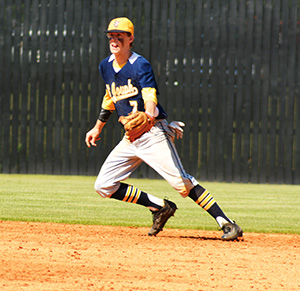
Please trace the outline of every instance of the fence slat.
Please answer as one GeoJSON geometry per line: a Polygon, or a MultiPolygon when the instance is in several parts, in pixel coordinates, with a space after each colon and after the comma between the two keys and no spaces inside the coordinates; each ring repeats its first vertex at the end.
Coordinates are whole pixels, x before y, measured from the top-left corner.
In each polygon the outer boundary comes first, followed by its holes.
{"type": "Polygon", "coordinates": [[[251,136],[252,142],[250,140],[251,146],[250,154],[251,156],[251,164],[250,181],[254,183],[258,183],[258,165],[259,161],[258,157],[259,149],[259,131],[260,125],[259,121],[260,115],[260,103],[261,95],[260,97],[261,85],[261,53],[262,33],[263,25],[262,27],[263,19],[262,6],[263,2],[257,2],[255,6],[255,13],[254,34],[253,61],[254,72],[253,81],[256,85],[253,87],[252,100],[252,127],[251,125],[252,132],[251,136]]]}
{"type": "Polygon", "coordinates": [[[253,43],[252,41],[253,37],[254,23],[253,25],[254,17],[254,3],[251,1],[247,1],[246,10],[246,19],[247,23],[245,39],[245,54],[244,69],[245,71],[244,76],[245,84],[244,88],[243,113],[243,124],[244,124],[242,136],[242,144],[243,142],[242,151],[242,155],[241,159],[242,165],[241,174],[242,178],[242,182],[249,182],[251,164],[250,155],[250,137],[251,115],[251,109],[252,111],[251,102],[251,94],[252,72],[252,49],[253,43]]]}
{"type": "MultiPolygon", "coordinates": [[[[174,120],[175,116],[174,117],[175,99],[173,93],[176,80],[176,69],[175,67],[176,49],[176,4],[175,0],[170,2],[169,14],[169,18],[168,41],[168,78],[167,95],[168,97],[166,109],[168,115],[168,119],[170,120],[174,120]]],[[[178,117],[176,116],[176,118],[180,118],[178,117]]]]}
{"type": "Polygon", "coordinates": [[[32,1],[31,18],[31,26],[32,24],[31,33],[30,45],[31,49],[30,72],[30,98],[29,121],[29,143],[28,166],[28,171],[31,173],[36,173],[36,167],[37,159],[36,152],[37,148],[36,141],[36,130],[37,112],[36,108],[37,98],[38,72],[38,65],[37,61],[38,53],[37,55],[38,49],[38,38],[39,16],[39,5],[37,0],[32,1]]]}
{"type": "Polygon", "coordinates": [[[224,146],[224,154],[225,164],[224,171],[225,169],[224,178],[226,182],[231,182],[233,178],[232,176],[233,172],[233,141],[234,107],[235,75],[235,66],[236,44],[236,31],[237,5],[236,0],[231,0],[229,4],[228,19],[228,42],[227,65],[227,92],[225,104],[225,115],[226,123],[225,127],[224,146]]]}
{"type": "Polygon", "coordinates": [[[3,114],[4,116],[4,106],[5,102],[4,100],[5,96],[4,87],[4,67],[5,45],[5,28],[6,24],[4,20],[5,10],[5,1],[0,1],[0,172],[4,171],[3,170],[3,163],[5,158],[5,154],[3,152],[3,147],[4,143],[3,139],[4,135],[4,127],[8,125],[4,123],[3,114]]]}
{"type": "Polygon", "coordinates": [[[37,94],[38,105],[37,110],[37,114],[36,147],[36,169],[37,173],[44,172],[44,158],[43,158],[45,150],[44,134],[45,120],[45,109],[46,99],[45,101],[46,93],[46,80],[47,74],[46,63],[47,41],[46,33],[47,29],[47,9],[48,1],[43,0],[40,4],[39,11],[40,22],[38,29],[39,33],[38,42],[37,64],[38,68],[38,84],[36,85],[38,89],[37,94]]]}
{"type": "MultiPolygon", "coordinates": [[[[160,104],[161,104],[163,108],[167,109],[167,101],[169,96],[167,94],[167,84],[168,80],[167,76],[168,68],[167,70],[168,50],[168,38],[166,37],[168,34],[168,1],[160,1],[161,6],[159,10],[160,16],[159,31],[158,29],[159,35],[159,50],[157,53],[159,56],[159,60],[156,77],[159,88],[160,95],[158,96],[158,100],[160,104]]],[[[152,50],[155,50],[154,46],[152,50]]]]}
{"type": "Polygon", "coordinates": [[[271,48],[272,46],[271,55],[271,64],[270,87],[271,108],[270,111],[270,138],[269,159],[269,170],[268,174],[270,183],[275,183],[276,177],[276,169],[277,165],[276,154],[277,144],[276,140],[277,128],[277,98],[278,94],[277,90],[278,82],[278,63],[279,45],[278,40],[279,36],[280,14],[280,3],[278,0],[273,2],[272,28],[271,39],[271,48]]]}
{"type": "Polygon", "coordinates": [[[217,89],[217,97],[216,95],[218,105],[216,113],[217,132],[216,141],[216,164],[218,171],[216,174],[216,178],[219,182],[224,180],[224,169],[225,165],[224,152],[225,123],[226,113],[225,109],[226,91],[226,71],[227,63],[226,65],[227,57],[227,50],[228,46],[227,39],[228,41],[227,30],[227,25],[228,5],[228,1],[220,1],[220,20],[219,24],[220,26],[220,41],[219,45],[220,49],[218,59],[219,57],[219,71],[217,89]]]}
{"type": "Polygon", "coordinates": [[[272,5],[271,0],[267,0],[264,7],[263,37],[262,41],[261,62],[261,88],[260,107],[261,117],[260,121],[261,125],[261,129],[259,151],[259,183],[267,183],[268,149],[271,145],[269,144],[268,127],[268,106],[269,98],[270,70],[271,34],[271,27],[272,5]]]}
{"type": "Polygon", "coordinates": [[[220,0],[212,1],[212,12],[213,22],[211,30],[212,37],[210,46],[212,63],[211,66],[211,98],[210,102],[211,106],[210,113],[211,117],[210,118],[209,155],[209,160],[208,164],[207,175],[208,179],[213,181],[217,179],[216,169],[218,168],[217,163],[218,158],[217,154],[218,150],[217,145],[218,131],[217,133],[218,107],[218,97],[217,97],[219,93],[218,89],[219,75],[219,55],[223,49],[220,46],[220,29],[219,31],[220,23],[220,0]]]}
{"type": "MultiPolygon", "coordinates": [[[[176,50],[176,56],[177,56],[176,60],[171,60],[177,62],[176,67],[175,79],[176,93],[174,97],[174,102],[175,117],[179,120],[183,120],[185,116],[184,115],[184,110],[183,99],[185,87],[184,84],[184,64],[185,42],[185,31],[184,27],[179,20],[184,19],[185,13],[185,0],[179,0],[177,6],[177,13],[176,18],[177,16],[176,27],[176,44],[175,42],[176,50]]],[[[183,149],[183,140],[178,140],[176,144],[179,155],[181,158],[184,161],[186,154],[183,149]]],[[[185,163],[183,162],[183,166],[185,163]]]]}
{"type": "Polygon", "coordinates": [[[62,174],[62,159],[63,159],[61,150],[63,142],[62,141],[62,125],[63,123],[62,118],[63,104],[62,100],[63,96],[63,72],[64,40],[63,34],[64,32],[64,10],[65,5],[64,1],[59,1],[56,6],[57,22],[57,54],[55,72],[56,77],[55,80],[55,109],[54,142],[54,174],[62,174]]]}
{"type": "Polygon", "coordinates": [[[287,62],[287,72],[286,95],[286,118],[284,134],[285,160],[285,178],[284,183],[291,184],[293,183],[293,167],[294,145],[293,131],[294,127],[295,112],[295,84],[299,81],[295,78],[296,74],[296,57],[297,35],[297,9],[293,9],[297,6],[297,1],[293,0],[289,9],[288,43],[287,62]]]}
{"type": "Polygon", "coordinates": [[[279,100],[278,115],[278,164],[277,175],[276,179],[279,183],[283,183],[285,178],[285,148],[284,143],[286,142],[284,137],[286,113],[286,99],[287,69],[287,62],[288,36],[288,6],[284,4],[282,0],[281,5],[281,19],[280,24],[281,38],[279,58],[279,74],[280,74],[278,86],[278,94],[279,100]]]}
{"type": "MultiPolygon", "coordinates": [[[[296,45],[296,61],[297,59],[295,77],[296,78],[295,89],[295,124],[293,129],[294,131],[294,153],[295,153],[293,165],[294,173],[294,178],[293,182],[296,184],[300,184],[300,96],[300,82],[296,81],[300,79],[300,42],[298,41],[296,45]]],[[[298,21],[300,17],[300,12],[298,8],[297,16],[298,21]]]]}
{"type": "Polygon", "coordinates": [[[53,174],[54,164],[54,122],[55,124],[54,112],[55,85],[56,76],[55,73],[55,57],[56,49],[55,34],[56,12],[56,0],[50,0],[49,3],[48,24],[49,22],[48,30],[49,28],[48,45],[48,66],[47,70],[48,72],[48,76],[46,85],[47,95],[47,105],[46,114],[47,118],[46,125],[47,123],[46,138],[45,166],[45,173],[49,174],[53,174]]]}
{"type": "Polygon", "coordinates": [[[62,123],[62,174],[70,174],[70,118],[71,114],[70,111],[72,90],[72,86],[71,82],[72,78],[72,37],[72,31],[74,14],[73,9],[74,9],[72,0],[67,0],[66,2],[65,21],[63,35],[64,33],[64,55],[63,80],[64,84],[63,89],[63,108],[62,112],[63,116],[62,123]]]}
{"type": "MultiPolygon", "coordinates": [[[[193,33],[193,28],[194,24],[193,22],[193,18],[188,18],[185,24],[185,42],[184,40],[185,48],[184,58],[185,60],[185,64],[184,85],[185,87],[183,95],[181,96],[182,102],[182,106],[185,108],[184,113],[184,120],[190,119],[192,115],[192,106],[193,90],[192,77],[193,55],[193,48],[194,44],[193,33]]],[[[181,157],[185,160],[184,166],[187,172],[191,173],[192,165],[197,162],[191,159],[193,149],[192,131],[193,125],[191,124],[184,129],[184,140],[189,141],[183,143],[183,152],[185,153],[185,157],[181,157]]],[[[192,1],[187,1],[185,15],[193,15],[194,6],[192,1]]]]}
{"type": "Polygon", "coordinates": [[[21,97],[20,120],[20,124],[19,155],[19,165],[20,173],[27,173],[27,151],[29,150],[27,142],[28,140],[28,116],[27,118],[29,108],[28,107],[29,78],[29,69],[28,71],[29,63],[29,43],[30,39],[29,35],[30,25],[30,7],[29,0],[25,0],[24,5],[23,13],[24,17],[23,24],[23,32],[21,48],[22,53],[21,58],[22,65],[21,66],[21,80],[20,91],[21,97]]]}
{"type": "MultiPolygon", "coordinates": [[[[12,70],[12,85],[13,99],[12,106],[13,104],[12,111],[12,136],[11,149],[12,153],[16,153],[11,155],[11,173],[18,173],[19,171],[18,158],[19,160],[19,149],[20,145],[18,135],[20,121],[19,118],[19,113],[20,107],[19,109],[20,95],[20,87],[13,84],[19,84],[21,79],[20,72],[20,56],[21,34],[21,22],[16,20],[14,27],[14,32],[13,43],[14,57],[12,61],[12,67],[14,67],[14,70],[12,70]]],[[[17,0],[13,8],[16,19],[21,19],[21,5],[20,0],[17,0]]]]}
{"type": "Polygon", "coordinates": [[[9,26],[9,23],[12,23],[13,5],[9,5],[6,10],[7,25],[6,30],[6,34],[5,38],[8,42],[7,45],[5,55],[6,53],[5,70],[5,86],[6,92],[5,96],[4,117],[4,121],[7,126],[4,131],[4,138],[3,143],[4,141],[5,147],[4,154],[9,155],[10,159],[4,166],[11,172],[14,165],[14,158],[12,157],[16,155],[16,153],[12,151],[12,118],[13,96],[13,88],[11,80],[13,74],[12,69],[13,62],[12,64],[11,50],[13,45],[13,40],[12,36],[14,27],[9,26]]]}
{"type": "Polygon", "coordinates": [[[209,73],[210,51],[210,43],[212,35],[210,32],[210,21],[211,1],[205,0],[203,3],[202,18],[201,16],[203,30],[198,31],[198,37],[201,39],[203,48],[201,54],[200,59],[201,65],[201,82],[200,86],[201,94],[201,98],[200,102],[201,106],[201,115],[200,119],[201,125],[201,146],[200,150],[201,156],[201,162],[200,173],[201,179],[206,180],[207,178],[208,149],[209,145],[208,137],[209,117],[209,101],[210,97],[209,90],[209,85],[210,77],[209,73]]]}
{"type": "MultiPolygon", "coordinates": [[[[295,109],[295,113],[297,117],[295,120],[295,125],[294,129],[295,135],[295,147],[294,152],[295,150],[294,165],[293,163],[294,171],[294,183],[296,184],[300,184],[300,103],[299,96],[297,100],[295,97],[295,105],[296,103],[295,109]]],[[[298,62],[296,75],[298,81],[300,78],[300,62],[298,62]]],[[[300,93],[300,86],[299,81],[296,85],[295,93],[298,97],[300,93]]],[[[299,61],[300,55],[300,46],[298,43],[297,48],[297,57],[299,61]]]]}
{"type": "Polygon", "coordinates": [[[11,91],[10,79],[11,75],[11,57],[12,37],[12,33],[10,24],[12,23],[12,3],[6,3],[6,7],[3,10],[3,19],[5,19],[3,29],[3,34],[4,38],[3,40],[4,44],[3,51],[3,62],[4,74],[0,77],[3,77],[3,94],[2,103],[3,107],[2,112],[2,121],[3,125],[2,138],[2,147],[3,159],[2,166],[3,172],[10,172],[10,159],[11,155],[10,148],[10,139],[11,141],[10,132],[10,113],[11,91]]]}
{"type": "Polygon", "coordinates": [[[202,13],[202,7],[203,5],[202,0],[196,2],[193,14],[194,16],[193,43],[192,53],[194,56],[193,72],[192,77],[193,89],[191,93],[192,100],[191,101],[191,125],[185,119],[186,126],[191,126],[192,135],[192,149],[191,162],[190,173],[196,176],[200,176],[201,179],[205,179],[200,175],[200,142],[199,138],[200,134],[200,106],[201,94],[200,90],[201,76],[200,72],[201,52],[200,48],[202,43],[201,37],[202,13]]]}
{"type": "MultiPolygon", "coordinates": [[[[73,70],[73,78],[72,83],[73,87],[72,102],[72,137],[71,166],[70,173],[74,175],[78,175],[80,162],[79,156],[80,146],[79,136],[80,130],[80,96],[80,84],[81,62],[80,54],[81,42],[81,34],[82,12],[82,0],[75,0],[74,5],[75,9],[74,10],[74,26],[73,49],[74,53],[73,70]]],[[[94,123],[96,116],[92,117],[94,123]]]]}
{"type": "Polygon", "coordinates": [[[244,49],[245,43],[245,27],[246,9],[246,5],[244,1],[240,1],[239,3],[237,15],[237,35],[238,35],[236,52],[237,62],[237,67],[236,96],[234,116],[235,120],[234,131],[234,153],[233,176],[233,181],[237,182],[241,182],[242,178],[241,175],[242,145],[243,119],[244,83],[244,65],[245,53],[244,49]]]}

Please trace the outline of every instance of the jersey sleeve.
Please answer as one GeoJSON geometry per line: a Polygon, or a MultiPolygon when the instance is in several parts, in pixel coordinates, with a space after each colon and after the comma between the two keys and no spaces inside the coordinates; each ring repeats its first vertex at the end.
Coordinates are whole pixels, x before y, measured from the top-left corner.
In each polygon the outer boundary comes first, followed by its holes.
{"type": "Polygon", "coordinates": [[[102,104],[102,108],[108,110],[113,111],[115,110],[115,106],[112,100],[109,95],[108,90],[106,90],[106,92],[103,98],[102,104]]]}
{"type": "Polygon", "coordinates": [[[139,84],[142,89],[145,88],[155,88],[156,90],[156,94],[159,94],[158,89],[158,87],[155,78],[154,73],[150,64],[148,61],[145,61],[141,63],[139,71],[139,84]]]}
{"type": "Polygon", "coordinates": [[[146,102],[151,100],[152,101],[157,105],[158,102],[157,101],[156,89],[154,88],[148,87],[146,87],[142,89],[142,97],[145,105],[146,103],[146,102]]]}

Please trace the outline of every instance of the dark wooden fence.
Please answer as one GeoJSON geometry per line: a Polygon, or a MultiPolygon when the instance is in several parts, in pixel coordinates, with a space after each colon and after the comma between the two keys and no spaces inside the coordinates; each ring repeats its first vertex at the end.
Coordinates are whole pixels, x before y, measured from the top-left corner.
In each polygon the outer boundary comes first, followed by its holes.
{"type": "MultiPolygon", "coordinates": [[[[187,171],[201,180],[208,180],[263,183],[279,183],[300,184],[300,29],[299,22],[300,6],[298,0],[143,0],[0,0],[0,173],[34,173],[96,175],[104,159],[123,134],[114,114],[108,123],[96,148],[88,149],[84,143],[85,133],[94,125],[105,88],[98,72],[98,63],[109,54],[106,37],[103,32],[112,18],[123,15],[132,19],[136,29],[134,50],[151,61],[160,87],[160,101],[169,114],[169,120],[183,120],[186,124],[184,139],[177,142],[177,146],[187,171]]],[[[147,165],[142,165],[135,175],[139,177],[158,177],[147,165]]]]}

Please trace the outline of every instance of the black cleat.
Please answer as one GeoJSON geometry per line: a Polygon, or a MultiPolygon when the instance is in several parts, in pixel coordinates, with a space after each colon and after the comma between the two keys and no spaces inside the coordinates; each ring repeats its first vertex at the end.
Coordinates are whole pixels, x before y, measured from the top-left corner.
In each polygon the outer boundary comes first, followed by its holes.
{"type": "Polygon", "coordinates": [[[151,211],[153,215],[153,224],[148,234],[150,236],[155,236],[161,231],[162,231],[164,226],[170,217],[173,216],[177,208],[176,204],[168,200],[164,199],[164,207],[159,210],[155,211],[151,211]]]}
{"type": "Polygon", "coordinates": [[[235,240],[239,238],[239,237],[243,237],[243,230],[235,223],[226,223],[222,228],[222,229],[224,233],[221,238],[223,239],[221,240],[227,240],[227,241],[231,240],[235,240]]]}

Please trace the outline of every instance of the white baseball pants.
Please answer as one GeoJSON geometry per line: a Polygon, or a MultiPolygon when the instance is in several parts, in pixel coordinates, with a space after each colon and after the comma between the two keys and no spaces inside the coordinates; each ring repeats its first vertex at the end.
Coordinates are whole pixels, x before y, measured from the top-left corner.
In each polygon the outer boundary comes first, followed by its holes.
{"type": "Polygon", "coordinates": [[[143,161],[152,168],[160,175],[177,191],[184,197],[188,195],[191,189],[199,183],[194,177],[186,173],[183,167],[171,137],[169,128],[166,120],[158,120],[149,132],[145,133],[137,140],[131,143],[125,136],[111,152],[102,166],[95,183],[95,190],[103,197],[109,197],[118,190],[121,181],[126,180],[134,170],[136,170],[143,161]]]}

